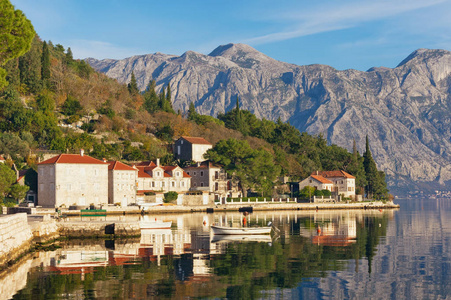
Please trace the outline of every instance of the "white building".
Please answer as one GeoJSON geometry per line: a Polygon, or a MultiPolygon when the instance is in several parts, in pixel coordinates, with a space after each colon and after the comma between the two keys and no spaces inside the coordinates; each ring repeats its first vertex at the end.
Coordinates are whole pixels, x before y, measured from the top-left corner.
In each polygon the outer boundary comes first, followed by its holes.
{"type": "Polygon", "coordinates": [[[137,165],[138,173],[138,193],[153,192],[161,192],[165,193],[171,191],[182,193],[189,191],[191,184],[191,178],[183,169],[178,166],[161,166],[159,163],[159,158],[156,163],[152,162],[144,162],[137,165]]]}
{"type": "Polygon", "coordinates": [[[109,161],[108,172],[108,203],[113,204],[120,203],[121,206],[126,206],[132,203],[136,203],[136,196],[138,176],[138,169],[127,165],[118,161],[109,161]]]}
{"type": "Polygon", "coordinates": [[[311,175],[318,175],[329,180],[333,183],[333,188],[332,192],[336,193],[338,195],[342,195],[348,198],[355,199],[355,177],[344,171],[340,170],[333,171],[316,171],[311,175]]]}
{"type": "Polygon", "coordinates": [[[304,187],[308,186],[316,188],[318,190],[328,190],[332,192],[333,190],[333,182],[327,179],[322,176],[316,175],[311,175],[299,183],[299,190],[302,190],[304,187]]]}
{"type": "Polygon", "coordinates": [[[59,207],[63,206],[68,207],[72,205],[88,206],[92,204],[97,205],[107,205],[108,201],[108,163],[85,155],[83,149],[79,154],[61,154],[44,161],[38,164],[38,205],[45,207],[59,207]]]}

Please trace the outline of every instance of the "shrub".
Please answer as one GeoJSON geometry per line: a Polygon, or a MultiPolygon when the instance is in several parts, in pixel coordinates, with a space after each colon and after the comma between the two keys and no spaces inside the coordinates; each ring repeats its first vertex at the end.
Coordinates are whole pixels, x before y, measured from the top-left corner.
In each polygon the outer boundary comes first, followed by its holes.
{"type": "Polygon", "coordinates": [[[164,203],[169,203],[176,200],[178,197],[178,193],[176,192],[171,191],[164,194],[164,203]]]}

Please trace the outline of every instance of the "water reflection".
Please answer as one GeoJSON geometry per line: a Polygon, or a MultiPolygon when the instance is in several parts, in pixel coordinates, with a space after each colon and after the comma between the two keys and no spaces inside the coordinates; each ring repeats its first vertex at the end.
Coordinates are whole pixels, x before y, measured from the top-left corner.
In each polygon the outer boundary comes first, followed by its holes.
{"type": "MultiPolygon", "coordinates": [[[[414,203],[410,206],[404,203],[401,211],[383,211],[375,210],[363,211],[255,212],[245,218],[248,226],[262,226],[271,221],[277,229],[271,236],[214,236],[210,230],[211,223],[243,226],[243,215],[239,213],[191,214],[146,216],[146,221],[172,222],[171,229],[143,229],[141,239],[106,241],[70,241],[56,251],[38,253],[10,272],[0,283],[0,298],[32,299],[45,298],[180,298],[189,297],[212,298],[316,298],[407,298],[419,292],[420,298],[435,298],[450,295],[450,254],[451,247],[450,204],[414,203]]],[[[139,222],[139,217],[130,217],[139,222]]]]}

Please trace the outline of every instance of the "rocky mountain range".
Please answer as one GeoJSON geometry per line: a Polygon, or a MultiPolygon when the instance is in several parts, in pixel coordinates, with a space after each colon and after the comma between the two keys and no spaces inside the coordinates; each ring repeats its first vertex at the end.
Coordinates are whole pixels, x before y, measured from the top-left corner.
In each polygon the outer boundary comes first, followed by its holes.
{"type": "Polygon", "coordinates": [[[313,134],[323,134],[328,141],[351,150],[354,138],[362,154],[367,134],[370,141],[372,153],[379,167],[386,172],[389,185],[392,189],[407,188],[451,189],[451,51],[419,49],[413,52],[395,68],[377,67],[365,72],[351,69],[341,71],[325,65],[314,65],[300,66],[275,60],[245,44],[230,44],[220,46],[208,55],[189,51],[179,56],[158,53],[131,57],[121,60],[104,59],[98,60],[91,58],[85,59],[93,68],[123,83],[129,82],[133,70],[140,89],[144,90],[151,79],[156,80],[158,89],[170,83],[173,99],[173,105],[176,110],[187,111],[189,104],[194,101],[198,113],[214,115],[234,108],[239,95],[241,107],[250,111],[260,118],[288,121],[300,130],[313,134]]]}

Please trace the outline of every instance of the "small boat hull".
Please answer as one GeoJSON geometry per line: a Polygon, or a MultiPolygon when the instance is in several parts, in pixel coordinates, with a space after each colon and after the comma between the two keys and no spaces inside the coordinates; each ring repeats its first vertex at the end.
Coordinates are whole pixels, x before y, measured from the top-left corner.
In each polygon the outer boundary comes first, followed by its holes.
{"type": "Polygon", "coordinates": [[[211,228],[213,232],[213,234],[218,235],[253,235],[270,234],[272,227],[227,227],[212,225],[211,228]]]}
{"type": "Polygon", "coordinates": [[[141,229],[170,229],[172,225],[172,221],[166,222],[161,222],[155,221],[157,222],[147,221],[142,221],[139,223],[141,229]]]}

